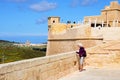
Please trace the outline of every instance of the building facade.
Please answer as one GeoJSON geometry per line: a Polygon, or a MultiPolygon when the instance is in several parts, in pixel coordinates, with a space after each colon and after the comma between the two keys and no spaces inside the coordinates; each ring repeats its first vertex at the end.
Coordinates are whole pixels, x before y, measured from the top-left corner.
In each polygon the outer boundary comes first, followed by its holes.
{"type": "Polygon", "coordinates": [[[77,46],[76,46],[79,42],[83,44],[85,48],[88,48],[93,47],[100,44],[106,43],[110,41],[115,41],[120,40],[120,7],[119,3],[116,1],[114,1],[110,3],[110,6],[106,6],[101,12],[101,15],[97,16],[88,16],[84,17],[84,22],[82,23],[78,23],[67,21],[67,23],[61,23],[60,21],[60,17],[49,17],[48,20],[48,38],[47,51],[46,55],[52,55],[62,53],[73,51],[77,50],[77,46]]]}
{"type": "Polygon", "coordinates": [[[90,22],[91,24],[91,26],[95,26],[96,23],[96,26],[102,26],[102,24],[103,23],[105,24],[103,26],[106,27],[106,26],[111,27],[120,27],[120,3],[119,5],[118,1],[114,1],[110,3],[110,6],[105,6],[105,8],[101,11],[101,15],[97,16],[88,16],[84,17],[84,22],[86,23],[90,22]]]}

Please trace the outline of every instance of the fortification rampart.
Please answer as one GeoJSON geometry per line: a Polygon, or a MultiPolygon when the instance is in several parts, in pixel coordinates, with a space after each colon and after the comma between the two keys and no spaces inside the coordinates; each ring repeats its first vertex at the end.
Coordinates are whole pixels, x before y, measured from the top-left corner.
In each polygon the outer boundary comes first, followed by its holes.
{"type": "Polygon", "coordinates": [[[53,31],[49,33],[48,40],[47,51],[47,55],[50,55],[62,53],[76,50],[77,48],[76,44],[80,42],[84,45],[85,48],[89,48],[103,43],[104,42],[116,40],[120,40],[120,35],[119,37],[120,31],[120,27],[91,27],[88,25],[82,25],[77,27],[66,29],[65,29],[62,31],[53,30],[53,31]]]}
{"type": "Polygon", "coordinates": [[[78,49],[76,45],[78,42],[84,43],[83,44],[86,48],[94,46],[97,44],[100,44],[102,42],[103,38],[98,36],[91,36],[91,27],[83,26],[81,27],[75,28],[71,28],[70,30],[70,28],[60,32],[55,31],[57,33],[54,33],[54,31],[52,32],[49,33],[47,48],[47,55],[51,55],[55,54],[64,53],[71,51],[77,50],[78,49]]]}
{"type": "Polygon", "coordinates": [[[43,57],[39,58],[31,59],[20,61],[9,63],[4,64],[0,64],[0,80],[57,80],[57,79],[66,75],[77,70],[78,69],[77,65],[78,67],[77,59],[75,53],[76,52],[69,52],[67,53],[61,54],[50,56],[43,57]]]}
{"type": "MultiPolygon", "coordinates": [[[[0,64],[0,80],[58,80],[58,78],[60,78],[77,70],[78,70],[78,56],[77,58],[76,54],[75,51],[71,52],[59,54],[39,58],[31,59],[20,61],[9,63],[4,64],[0,64]]],[[[88,67],[98,68],[105,67],[111,67],[113,69],[115,67],[119,68],[120,66],[120,41],[111,42],[107,43],[106,43],[89,48],[85,49],[87,50],[87,56],[85,60],[85,66],[88,67]]]]}
{"type": "Polygon", "coordinates": [[[47,51],[47,55],[50,55],[67,52],[71,51],[76,50],[76,43],[81,42],[84,46],[86,48],[95,46],[101,44],[102,42],[114,40],[120,40],[120,36],[117,34],[120,34],[120,6],[118,2],[119,1],[112,1],[109,6],[107,6],[101,11],[101,15],[95,16],[88,16],[84,17],[84,21],[81,22],[83,23],[71,23],[69,20],[68,23],[60,23],[60,17],[49,17],[48,20],[48,26],[49,30],[48,41],[47,51]]]}
{"type": "Polygon", "coordinates": [[[119,68],[120,66],[120,46],[119,48],[120,44],[120,40],[118,41],[112,41],[99,45],[92,47],[88,49],[87,48],[88,57],[86,58],[86,62],[87,66],[90,66],[96,68],[107,67],[105,68],[109,67],[113,69],[114,68],[119,68]]]}

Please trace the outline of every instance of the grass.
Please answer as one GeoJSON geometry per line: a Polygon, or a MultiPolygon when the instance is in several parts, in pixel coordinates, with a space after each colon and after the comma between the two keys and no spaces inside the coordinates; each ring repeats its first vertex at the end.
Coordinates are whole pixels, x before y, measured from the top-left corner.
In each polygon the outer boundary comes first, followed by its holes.
{"type": "Polygon", "coordinates": [[[37,57],[41,57],[46,55],[46,45],[40,46],[35,46],[25,47],[27,46],[21,47],[13,45],[15,43],[10,42],[6,42],[2,41],[2,43],[0,40],[0,64],[3,63],[5,63],[17,61],[27,59],[29,59],[37,57]]]}

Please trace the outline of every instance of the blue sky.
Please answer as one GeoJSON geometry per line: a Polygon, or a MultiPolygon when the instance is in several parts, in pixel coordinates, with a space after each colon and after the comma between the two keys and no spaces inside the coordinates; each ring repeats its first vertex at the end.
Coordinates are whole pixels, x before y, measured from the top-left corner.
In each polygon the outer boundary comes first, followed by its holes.
{"type": "MultiPolygon", "coordinates": [[[[109,5],[110,3],[110,1],[115,1],[113,0],[0,0],[0,37],[9,36],[43,36],[48,34],[47,17],[52,16],[57,16],[61,17],[61,22],[65,22],[65,24],[68,20],[73,21],[79,21],[83,19],[85,15],[86,16],[99,15],[101,10],[104,9],[105,5],[109,5]]],[[[120,0],[118,0],[119,1],[120,3],[120,0]]]]}

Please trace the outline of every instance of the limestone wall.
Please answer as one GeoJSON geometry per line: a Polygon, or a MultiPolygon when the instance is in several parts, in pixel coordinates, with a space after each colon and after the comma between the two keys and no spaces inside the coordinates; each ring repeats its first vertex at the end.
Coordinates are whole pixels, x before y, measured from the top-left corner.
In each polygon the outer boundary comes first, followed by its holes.
{"type": "Polygon", "coordinates": [[[101,15],[97,16],[85,16],[84,19],[85,23],[88,23],[89,21],[89,20],[93,23],[95,23],[95,20],[97,20],[97,22],[101,22],[103,18],[102,19],[101,15]]]}
{"type": "Polygon", "coordinates": [[[110,52],[102,53],[98,52],[94,53],[90,53],[88,58],[86,60],[86,65],[89,66],[96,68],[107,67],[113,67],[111,66],[115,67],[116,65],[119,66],[120,66],[120,51],[108,51],[110,52]]]}
{"type": "Polygon", "coordinates": [[[91,28],[91,36],[95,37],[93,36],[102,37],[104,41],[110,41],[113,40],[111,41],[116,40],[120,40],[120,35],[119,37],[120,31],[120,27],[104,27],[100,28],[96,27],[97,28],[91,28]]]}
{"type": "Polygon", "coordinates": [[[120,16],[119,18],[120,14],[120,6],[118,1],[112,1],[110,4],[110,6],[106,6],[105,9],[104,8],[101,12],[101,15],[97,16],[88,16],[84,17],[84,19],[85,23],[89,22],[90,19],[92,23],[95,23],[95,20],[97,20],[97,23],[101,23],[102,20],[105,24],[109,24],[110,27],[116,27],[114,26],[119,27],[120,27],[120,16]],[[117,25],[113,26],[115,22],[115,24],[117,25]],[[114,22],[114,23],[113,24],[113,22],[114,22]]]}
{"type": "Polygon", "coordinates": [[[62,53],[76,50],[78,49],[77,45],[80,41],[84,46],[86,48],[91,47],[97,45],[97,44],[101,44],[103,39],[101,36],[93,36],[93,34],[97,34],[98,33],[94,33],[92,32],[96,30],[92,30],[90,26],[89,28],[89,25],[82,25],[80,26],[64,30],[63,32],[50,32],[48,38],[47,51],[47,55],[50,55],[62,53]]]}
{"type": "Polygon", "coordinates": [[[52,56],[48,56],[39,58],[31,59],[20,61],[4,64],[0,64],[0,80],[57,80],[57,79],[66,75],[77,70],[78,69],[77,65],[78,66],[77,58],[75,54],[75,52],[68,52],[70,53],[65,53],[52,56]]]}
{"type": "Polygon", "coordinates": [[[96,46],[92,47],[88,49],[87,48],[87,53],[88,55],[86,59],[86,65],[90,67],[90,66],[95,68],[108,67],[115,68],[113,67],[118,67],[119,69],[120,65],[120,46],[119,48],[120,44],[120,41],[111,41],[107,43],[106,43],[96,46]]]}
{"type": "Polygon", "coordinates": [[[103,36],[104,40],[107,40],[105,41],[110,40],[120,40],[120,27],[112,27],[108,28],[104,28],[103,31],[103,36]]]}

